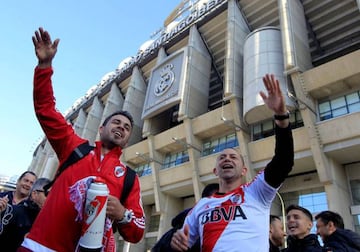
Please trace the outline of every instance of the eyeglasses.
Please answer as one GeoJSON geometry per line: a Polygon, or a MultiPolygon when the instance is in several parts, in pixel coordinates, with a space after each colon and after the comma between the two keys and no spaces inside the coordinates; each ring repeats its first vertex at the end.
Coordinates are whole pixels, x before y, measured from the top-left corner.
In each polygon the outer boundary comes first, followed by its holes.
{"type": "Polygon", "coordinates": [[[45,196],[48,196],[49,191],[45,190],[47,191],[43,190],[35,190],[36,192],[40,192],[44,193],[45,196]]]}

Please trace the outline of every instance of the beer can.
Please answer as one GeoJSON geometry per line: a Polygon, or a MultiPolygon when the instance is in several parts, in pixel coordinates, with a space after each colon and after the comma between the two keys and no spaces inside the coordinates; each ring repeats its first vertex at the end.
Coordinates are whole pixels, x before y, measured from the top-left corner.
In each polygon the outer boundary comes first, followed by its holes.
{"type": "Polygon", "coordinates": [[[105,221],[106,215],[106,209],[109,192],[106,184],[99,180],[95,179],[90,185],[87,191],[85,205],[83,215],[83,221],[80,240],[79,241],[79,247],[80,251],[90,251],[94,252],[101,251],[102,247],[102,242],[103,238],[105,221]]]}

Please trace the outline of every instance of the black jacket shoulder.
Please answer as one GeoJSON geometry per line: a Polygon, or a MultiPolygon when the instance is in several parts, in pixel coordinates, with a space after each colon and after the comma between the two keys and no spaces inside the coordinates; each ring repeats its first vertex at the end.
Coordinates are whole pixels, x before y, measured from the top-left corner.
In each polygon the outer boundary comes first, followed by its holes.
{"type": "Polygon", "coordinates": [[[303,239],[296,239],[290,236],[289,235],[288,242],[288,248],[282,251],[289,252],[321,252],[323,251],[321,246],[317,238],[317,235],[313,234],[310,234],[303,239]]]}
{"type": "Polygon", "coordinates": [[[327,247],[332,249],[337,252],[353,252],[360,251],[360,235],[350,230],[344,229],[337,229],[334,233],[330,235],[326,241],[324,243],[324,247],[327,247]]]}

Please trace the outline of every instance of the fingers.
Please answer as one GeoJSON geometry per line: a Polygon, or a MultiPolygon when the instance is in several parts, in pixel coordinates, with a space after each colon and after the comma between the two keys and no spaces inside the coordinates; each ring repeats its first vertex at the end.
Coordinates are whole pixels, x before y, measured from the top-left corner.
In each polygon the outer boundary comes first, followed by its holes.
{"type": "MultiPolygon", "coordinates": [[[[188,242],[189,228],[188,226],[186,233],[187,231],[187,235],[182,231],[181,230],[177,230],[174,234],[171,240],[170,246],[175,250],[178,251],[187,251],[188,249],[188,242]]],[[[185,232],[185,229],[184,230],[185,232]]]]}
{"type": "Polygon", "coordinates": [[[52,47],[56,49],[60,40],[58,39],[55,40],[53,44],[49,33],[41,27],[40,27],[38,31],[35,31],[34,35],[32,38],[33,43],[35,46],[40,43],[42,43],[48,45],[52,45],[52,47]]]}

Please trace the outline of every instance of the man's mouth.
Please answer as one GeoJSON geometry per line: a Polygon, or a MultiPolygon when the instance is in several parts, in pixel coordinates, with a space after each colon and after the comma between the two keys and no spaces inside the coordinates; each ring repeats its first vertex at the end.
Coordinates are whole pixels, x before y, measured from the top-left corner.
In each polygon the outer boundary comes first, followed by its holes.
{"type": "Polygon", "coordinates": [[[118,131],[116,131],[114,132],[115,136],[116,136],[121,138],[122,136],[122,134],[118,131]]]}
{"type": "Polygon", "coordinates": [[[226,164],[222,166],[223,171],[224,170],[228,169],[232,169],[233,167],[233,166],[229,164],[226,164]]]}
{"type": "Polygon", "coordinates": [[[290,226],[288,226],[288,230],[291,231],[295,230],[297,227],[298,226],[292,225],[290,226]]]}

